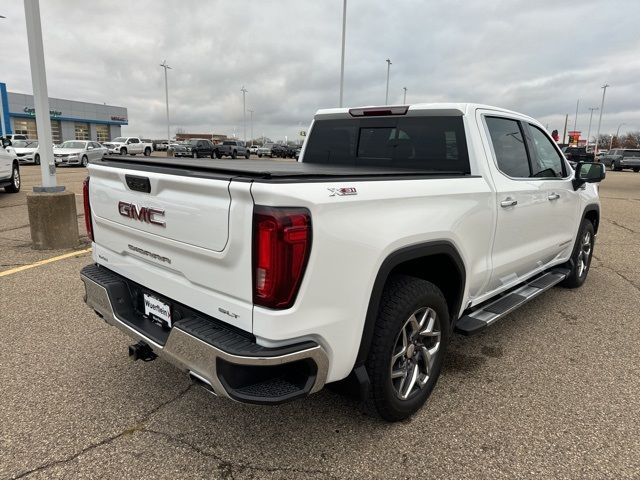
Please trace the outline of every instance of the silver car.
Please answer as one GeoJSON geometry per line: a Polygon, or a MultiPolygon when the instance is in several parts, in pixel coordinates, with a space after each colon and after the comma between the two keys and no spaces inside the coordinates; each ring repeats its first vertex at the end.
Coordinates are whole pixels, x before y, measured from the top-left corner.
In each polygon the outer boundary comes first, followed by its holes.
{"type": "Polygon", "coordinates": [[[77,165],[86,166],[91,161],[99,160],[107,154],[107,148],[103,146],[98,142],[81,140],[70,140],[64,142],[58,147],[54,149],[54,157],[56,166],[62,166],[77,165]]]}

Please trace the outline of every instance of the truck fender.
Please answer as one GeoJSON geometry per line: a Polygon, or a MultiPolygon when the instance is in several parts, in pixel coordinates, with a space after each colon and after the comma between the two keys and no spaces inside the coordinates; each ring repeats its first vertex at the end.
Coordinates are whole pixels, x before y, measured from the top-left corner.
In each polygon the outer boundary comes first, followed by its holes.
{"type": "Polygon", "coordinates": [[[433,241],[404,247],[393,252],[382,262],[376,277],[372,290],[366,315],[359,349],[355,364],[356,368],[363,365],[367,358],[373,337],[377,315],[384,287],[391,272],[400,264],[413,260],[436,255],[443,255],[449,258],[457,268],[459,277],[458,294],[454,300],[451,310],[451,323],[455,322],[457,315],[460,310],[466,283],[466,272],[463,260],[455,246],[450,241],[433,241]]]}

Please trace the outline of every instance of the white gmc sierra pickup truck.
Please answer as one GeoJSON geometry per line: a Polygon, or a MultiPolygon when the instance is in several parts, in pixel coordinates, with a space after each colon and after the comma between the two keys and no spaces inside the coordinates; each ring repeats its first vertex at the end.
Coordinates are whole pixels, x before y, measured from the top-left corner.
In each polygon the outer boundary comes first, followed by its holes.
{"type": "Polygon", "coordinates": [[[85,216],[95,263],[82,269],[87,304],[101,317],[139,342],[128,349],[133,359],[165,358],[213,393],[242,402],[276,404],[313,393],[332,381],[355,385],[365,404],[389,422],[406,418],[422,406],[437,381],[453,330],[472,335],[556,284],[571,288],[580,286],[587,276],[599,223],[598,183],[605,177],[602,163],[578,163],[575,172],[538,121],[511,111],[474,104],[421,104],[417,105],[321,110],[316,114],[299,162],[192,160],[161,158],[106,157],[90,165],[84,189],[85,216]]]}

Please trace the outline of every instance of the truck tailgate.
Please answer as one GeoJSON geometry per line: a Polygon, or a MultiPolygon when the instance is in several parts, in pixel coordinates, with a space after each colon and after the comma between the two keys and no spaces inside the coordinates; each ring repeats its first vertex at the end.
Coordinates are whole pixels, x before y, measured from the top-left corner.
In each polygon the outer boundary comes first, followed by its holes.
{"type": "Polygon", "coordinates": [[[232,176],[220,176],[216,178],[198,178],[172,174],[107,167],[93,164],[89,166],[90,178],[90,199],[95,240],[94,255],[96,262],[154,291],[247,331],[252,330],[251,255],[251,215],[253,204],[247,182],[231,182],[232,176]]]}

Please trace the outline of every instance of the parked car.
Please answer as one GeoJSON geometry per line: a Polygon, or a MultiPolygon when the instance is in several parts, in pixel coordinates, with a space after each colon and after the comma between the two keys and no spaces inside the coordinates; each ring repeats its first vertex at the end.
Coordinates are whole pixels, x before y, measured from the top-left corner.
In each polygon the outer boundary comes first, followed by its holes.
{"type": "Polygon", "coordinates": [[[256,145],[251,145],[249,148],[250,155],[251,154],[257,154],[258,152],[258,146],[256,145]]]}
{"type": "Polygon", "coordinates": [[[103,146],[106,146],[109,154],[132,155],[142,154],[145,156],[150,156],[154,146],[148,142],[143,142],[139,137],[118,137],[109,142],[104,142],[103,146]]]}
{"type": "Polygon", "coordinates": [[[169,144],[168,149],[172,151],[174,157],[191,157],[192,155],[191,151],[190,150],[187,145],[179,143],[171,143],[173,144],[169,144]]]}
{"type": "Polygon", "coordinates": [[[239,156],[244,157],[249,160],[250,156],[250,153],[243,141],[233,140],[227,140],[215,146],[215,156],[218,158],[222,158],[226,156],[230,157],[234,159],[239,156]]]}
{"type": "Polygon", "coordinates": [[[595,157],[593,151],[587,151],[586,147],[574,147],[568,146],[563,148],[563,152],[567,160],[577,163],[581,161],[586,162],[593,162],[595,157]]]}
{"type": "Polygon", "coordinates": [[[6,134],[4,138],[7,140],[10,140],[8,141],[13,142],[17,140],[28,140],[27,135],[21,134],[6,134]]]}
{"type": "Polygon", "coordinates": [[[14,153],[7,150],[6,148],[12,143],[10,139],[4,138],[0,147],[0,187],[3,187],[6,193],[16,193],[20,191],[21,184],[20,169],[19,162],[14,153]]]}
{"type": "Polygon", "coordinates": [[[297,161],[298,160],[301,152],[301,147],[297,147],[298,148],[295,148],[294,157],[297,161]]]}
{"type": "Polygon", "coordinates": [[[267,143],[263,145],[259,147],[258,146],[257,153],[258,157],[261,158],[264,156],[267,157],[271,157],[271,151],[274,144],[272,143],[267,143]]]}
{"type": "Polygon", "coordinates": [[[65,166],[78,165],[86,167],[89,162],[99,159],[106,155],[108,151],[106,147],[97,142],[81,140],[70,140],[64,142],[58,147],[53,149],[54,159],[56,166],[65,166]]]}
{"type": "Polygon", "coordinates": [[[40,157],[38,149],[40,143],[36,140],[16,140],[12,142],[11,147],[17,156],[20,163],[29,163],[39,165],[40,163],[40,157]]]}
{"type": "Polygon", "coordinates": [[[286,158],[290,155],[290,151],[288,146],[280,144],[273,144],[272,148],[271,149],[271,157],[276,158],[286,158]]]}
{"type": "MultiPolygon", "coordinates": [[[[315,115],[300,162],[253,161],[232,170],[216,161],[195,165],[152,158],[143,162],[118,157],[88,165],[90,177],[84,188],[85,219],[96,262],[81,271],[87,305],[103,320],[135,339],[128,352],[135,359],[153,360],[158,354],[218,396],[255,404],[277,404],[315,393],[327,383],[348,379],[355,381],[364,403],[387,421],[407,419],[425,403],[439,378],[453,329],[467,335],[479,332],[555,285],[576,289],[587,279],[600,217],[597,183],[604,178],[603,164],[579,162],[574,173],[543,125],[528,116],[497,108],[471,104],[424,104],[411,106],[321,110],[315,115]]],[[[538,302],[533,309],[555,309],[538,302]]]]}
{"type": "Polygon", "coordinates": [[[190,156],[194,158],[209,157],[213,158],[215,149],[215,145],[211,141],[207,139],[190,139],[185,145],[189,152],[190,156]]]}
{"type": "Polygon", "coordinates": [[[602,161],[605,165],[609,166],[611,170],[618,171],[629,168],[636,172],[640,172],[640,149],[617,149],[612,150],[602,157],[602,161]]]}
{"type": "Polygon", "coordinates": [[[165,151],[168,149],[169,145],[168,141],[164,140],[165,141],[156,141],[152,142],[153,146],[154,151],[165,151]]]}

